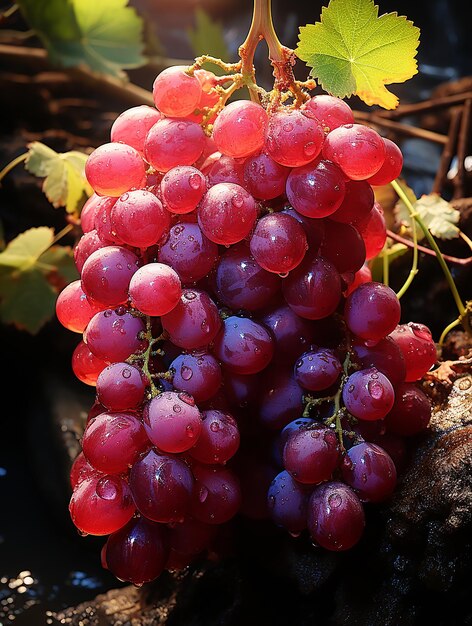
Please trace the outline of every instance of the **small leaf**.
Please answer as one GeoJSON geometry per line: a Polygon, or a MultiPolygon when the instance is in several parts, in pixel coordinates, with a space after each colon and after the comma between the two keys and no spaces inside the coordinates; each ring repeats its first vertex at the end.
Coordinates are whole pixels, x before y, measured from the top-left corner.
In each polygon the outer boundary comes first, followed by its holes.
{"type": "Polygon", "coordinates": [[[398,104],[398,98],[386,89],[386,84],[403,82],[417,73],[416,51],[419,43],[419,29],[404,17],[394,13],[384,14],[378,17],[378,6],[371,0],[330,0],[328,7],[322,7],[321,22],[300,27],[299,42],[295,53],[312,68],[310,75],[317,79],[325,91],[341,98],[356,95],[369,105],[377,104],[387,109],[394,109],[398,104]]]}
{"type": "Polygon", "coordinates": [[[142,21],[133,8],[127,6],[127,0],[98,0],[94,3],[90,0],[19,0],[18,3],[27,21],[42,40],[52,61],[66,67],[85,65],[97,73],[107,74],[123,79],[127,79],[122,69],[138,67],[144,63],[142,52],[142,21]]]}
{"type": "MultiPolygon", "coordinates": [[[[230,57],[229,51],[225,40],[222,25],[211,20],[210,16],[198,6],[195,11],[195,27],[188,31],[188,36],[195,55],[196,56],[207,54],[225,61],[228,61],[230,57]]],[[[204,64],[203,67],[212,71],[217,75],[221,75],[223,70],[213,64],[204,64]]]]}
{"type": "Polygon", "coordinates": [[[82,198],[84,194],[88,196],[92,194],[92,190],[86,179],[84,170],[87,155],[77,151],[72,151],[64,153],[58,153],[40,142],[33,142],[28,145],[29,150],[25,165],[27,170],[39,177],[44,177],[43,190],[49,200],[55,208],[64,207],[68,213],[79,213],[82,198]]]}
{"type": "Polygon", "coordinates": [[[69,283],[79,278],[79,274],[76,267],[74,260],[72,248],[68,246],[55,245],[48,249],[40,258],[40,263],[43,268],[50,266],[52,271],[56,272],[60,278],[68,284],[69,283]]]}
{"type": "Polygon", "coordinates": [[[17,328],[36,334],[40,329],[54,314],[57,291],[49,283],[45,275],[39,270],[32,267],[27,270],[6,276],[0,272],[0,318],[4,324],[14,324],[17,328]]]}
{"type": "Polygon", "coordinates": [[[39,227],[37,228],[32,228],[21,234],[8,243],[7,247],[0,254],[0,266],[11,268],[13,270],[24,271],[34,266],[42,254],[51,246],[54,236],[54,232],[52,228],[46,227],[39,227]]]}
{"type": "MultiPolygon", "coordinates": [[[[434,237],[445,240],[459,237],[460,231],[457,225],[460,219],[460,212],[438,194],[433,193],[429,194],[425,194],[417,200],[412,190],[404,186],[404,189],[412,203],[415,210],[423,221],[426,226],[434,237]]],[[[408,209],[400,199],[396,205],[394,210],[396,219],[404,224],[410,229],[411,225],[411,218],[408,209]]],[[[421,228],[417,228],[417,234],[419,241],[423,238],[424,234],[421,228]]]]}

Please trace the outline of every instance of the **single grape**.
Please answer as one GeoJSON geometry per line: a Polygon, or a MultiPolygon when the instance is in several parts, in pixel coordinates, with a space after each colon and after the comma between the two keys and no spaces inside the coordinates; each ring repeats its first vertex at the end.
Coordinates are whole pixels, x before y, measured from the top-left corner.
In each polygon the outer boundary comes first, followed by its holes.
{"type": "Polygon", "coordinates": [[[338,222],[334,222],[329,219],[324,222],[324,234],[319,253],[323,257],[332,263],[341,275],[346,272],[355,272],[359,270],[365,262],[366,258],[366,253],[364,241],[355,227],[348,224],[338,222]],[[349,254],[345,253],[349,250],[349,254]]]}
{"type": "Polygon", "coordinates": [[[83,333],[90,320],[101,309],[94,302],[90,302],[83,290],[80,279],[68,284],[60,293],[56,301],[56,314],[59,321],[64,327],[73,332],[78,333],[83,333]]]}
{"type": "Polygon", "coordinates": [[[108,361],[97,357],[92,353],[84,341],[80,341],[74,350],[72,357],[72,370],[76,377],[82,382],[91,386],[95,386],[99,375],[104,368],[108,365],[108,361]]]}
{"type": "Polygon", "coordinates": [[[223,154],[235,158],[247,157],[259,151],[264,143],[267,124],[267,113],[261,105],[247,100],[238,100],[230,103],[218,114],[213,126],[213,138],[218,149],[223,154]]]}
{"type": "Polygon", "coordinates": [[[104,559],[107,567],[119,580],[130,582],[138,586],[155,579],[163,572],[169,553],[169,539],[167,529],[163,526],[140,517],[130,521],[125,527],[112,534],[107,540],[104,551],[104,559]]]}
{"type": "Polygon", "coordinates": [[[382,138],[375,130],[360,124],[346,124],[331,131],[326,137],[323,147],[323,157],[339,166],[346,176],[353,180],[364,180],[369,178],[379,171],[386,158],[386,149],[382,138]]]}
{"type": "Polygon", "coordinates": [[[180,118],[191,114],[197,107],[200,101],[202,93],[201,83],[195,75],[191,75],[187,72],[188,68],[179,65],[166,68],[158,74],[153,83],[153,98],[157,109],[166,116],[180,118]]]}
{"type": "Polygon", "coordinates": [[[203,198],[198,208],[198,223],[204,234],[212,241],[218,244],[227,245],[239,242],[249,234],[254,224],[257,214],[255,199],[244,189],[235,183],[220,183],[210,188],[203,198]]]}
{"type": "Polygon", "coordinates": [[[89,323],[84,334],[84,340],[91,352],[98,358],[109,362],[124,361],[132,354],[142,352],[146,345],[146,341],[140,338],[145,329],[145,325],[142,318],[134,316],[122,307],[115,309],[109,309],[95,314],[89,323]]]}
{"type": "Polygon", "coordinates": [[[341,205],[345,195],[345,182],[343,173],[335,164],[325,160],[320,160],[301,167],[293,168],[287,179],[286,188],[287,197],[294,209],[302,215],[311,218],[322,218],[332,215],[341,205]]]}
{"type": "Polygon", "coordinates": [[[220,257],[216,270],[216,292],[219,300],[224,304],[234,310],[242,309],[252,311],[260,309],[270,304],[280,289],[280,278],[262,268],[254,259],[249,248],[244,241],[226,250],[220,257]]]}
{"type": "Polygon", "coordinates": [[[374,367],[361,370],[355,372],[349,376],[344,385],[342,395],[344,404],[349,412],[355,417],[362,420],[377,420],[385,417],[392,407],[394,403],[395,392],[392,385],[388,378],[374,367]]]}
{"type": "Polygon", "coordinates": [[[364,241],[366,250],[366,260],[371,260],[381,252],[385,244],[387,236],[387,229],[382,206],[376,201],[372,210],[368,218],[357,225],[357,227],[364,241]]]}
{"type": "Polygon", "coordinates": [[[285,426],[283,428],[274,441],[274,445],[272,451],[272,455],[276,463],[279,467],[283,467],[283,453],[286,443],[293,432],[306,429],[306,427],[314,424],[315,420],[311,418],[300,417],[290,422],[285,426]]]}
{"type": "Polygon", "coordinates": [[[161,263],[148,263],[138,269],[131,279],[129,285],[129,295],[133,304],[138,310],[146,315],[153,316],[161,316],[172,311],[179,302],[182,294],[181,283],[178,274],[170,267],[161,263]]]}
{"type": "Polygon", "coordinates": [[[203,195],[206,191],[206,181],[204,176],[197,168],[190,166],[182,166],[173,168],[164,174],[160,185],[161,197],[165,207],[169,212],[177,214],[185,214],[194,210],[200,201],[203,195]]]}
{"type": "Polygon", "coordinates": [[[239,481],[235,473],[228,469],[218,466],[195,465],[191,468],[195,478],[195,484],[190,512],[193,517],[201,522],[209,524],[221,524],[230,520],[238,512],[241,502],[241,493],[239,481]]]}
{"type": "Polygon", "coordinates": [[[413,436],[423,431],[428,427],[431,417],[431,402],[423,391],[413,383],[409,382],[398,385],[395,389],[395,401],[391,410],[385,418],[385,423],[388,431],[401,436],[413,436]]]}
{"type": "Polygon", "coordinates": [[[221,386],[222,382],[222,373],[221,368],[217,360],[210,354],[203,352],[199,352],[192,354],[182,354],[172,361],[168,368],[174,372],[172,383],[176,390],[183,391],[194,397],[196,402],[202,402],[211,398],[217,393],[221,386]]]}
{"type": "Polygon", "coordinates": [[[275,113],[270,116],[267,131],[265,150],[272,159],[281,165],[289,167],[297,167],[305,165],[315,159],[320,152],[324,139],[324,131],[317,121],[298,109],[286,110],[275,113]]]}
{"type": "Polygon", "coordinates": [[[321,391],[330,387],[336,383],[342,371],[342,366],[339,360],[332,351],[324,349],[320,349],[303,353],[295,364],[294,371],[295,379],[300,386],[310,391],[321,391]]]}
{"type": "Polygon", "coordinates": [[[244,186],[256,199],[268,200],[276,198],[285,192],[286,181],[290,171],[290,169],[279,164],[263,152],[247,158],[244,163],[243,175],[244,179],[244,186]]]}
{"type": "Polygon", "coordinates": [[[112,533],[123,527],[132,517],[135,511],[135,506],[129,486],[120,476],[96,475],[85,479],[78,484],[74,490],[70,501],[69,508],[72,521],[81,533],[100,536],[112,533]]]}
{"type": "Polygon", "coordinates": [[[406,366],[406,371],[405,382],[413,382],[422,378],[427,371],[436,363],[437,359],[436,347],[429,329],[426,325],[414,322],[410,322],[406,324],[400,324],[390,333],[390,337],[393,339],[400,349],[404,357],[406,366]]]}
{"type": "Polygon", "coordinates": [[[131,469],[129,483],[133,498],[140,513],[150,520],[163,523],[180,522],[184,520],[188,514],[194,483],[192,473],[186,463],[177,457],[159,454],[151,449],[146,455],[138,460],[131,469]]]}
{"type": "Polygon", "coordinates": [[[198,441],[202,428],[202,416],[192,397],[186,393],[168,392],[166,391],[153,398],[145,405],[143,415],[143,422],[148,436],[154,445],[164,452],[173,453],[183,452],[191,448],[198,441]]]}
{"type": "Polygon", "coordinates": [[[90,463],[95,469],[108,474],[119,474],[127,472],[129,468],[138,458],[141,453],[150,445],[142,424],[132,413],[113,412],[100,414],[89,421],[85,430],[82,441],[83,452],[90,463]]]}
{"type": "Polygon", "coordinates": [[[253,374],[261,371],[270,363],[274,351],[273,340],[268,330],[258,323],[245,317],[230,316],[224,320],[220,333],[215,337],[213,349],[215,355],[224,365],[227,370],[239,374],[253,374]]]}
{"type": "Polygon", "coordinates": [[[377,342],[375,345],[366,344],[360,340],[355,340],[352,344],[352,357],[354,362],[364,368],[374,367],[386,376],[395,385],[402,383],[405,379],[406,373],[406,369],[405,360],[401,351],[391,337],[385,337],[377,342]]]}
{"type": "Polygon", "coordinates": [[[114,411],[120,411],[137,408],[143,402],[147,381],[145,377],[139,368],[124,362],[116,362],[107,366],[100,374],[97,380],[97,399],[108,409],[114,411]]]}
{"type": "Polygon", "coordinates": [[[265,374],[261,382],[261,386],[259,396],[259,407],[258,416],[260,421],[265,427],[273,430],[282,428],[287,424],[300,416],[303,410],[303,391],[293,377],[293,368],[275,364],[266,370],[265,374]]]}
{"type": "Polygon", "coordinates": [[[141,187],[145,178],[145,164],[139,152],[132,147],[123,143],[106,143],[97,148],[88,156],[85,166],[85,174],[89,183],[96,193],[103,196],[119,197],[124,193],[132,189],[141,187]]]}
{"type": "Polygon", "coordinates": [[[144,153],[144,144],[146,136],[150,129],[162,116],[155,108],[144,105],[139,105],[126,110],[116,118],[111,127],[110,136],[112,142],[119,142],[129,145],[140,153],[144,153]]]}
{"type": "Polygon", "coordinates": [[[178,166],[193,165],[201,155],[205,145],[205,136],[200,125],[194,122],[182,119],[167,118],[160,120],[151,128],[146,137],[144,149],[146,159],[154,169],[164,173],[178,166]]]}
{"type": "Polygon", "coordinates": [[[299,483],[285,470],[276,475],[269,488],[267,496],[268,502],[268,507],[271,517],[276,524],[285,528],[293,535],[299,535],[307,526],[307,508],[310,492],[304,486],[299,483]]]}
{"type": "Polygon", "coordinates": [[[374,193],[370,184],[363,180],[358,181],[352,180],[345,183],[345,195],[343,201],[340,206],[330,217],[331,220],[356,226],[364,221],[368,220],[373,209],[374,205],[374,193]]]}
{"type": "Polygon", "coordinates": [[[297,220],[289,215],[282,213],[271,213],[259,219],[250,239],[250,250],[257,262],[267,271],[283,275],[297,267],[303,259],[308,248],[307,239],[303,228],[297,220]]]}
{"type": "Polygon", "coordinates": [[[386,152],[385,160],[380,169],[372,176],[367,181],[372,185],[378,186],[385,185],[398,178],[402,170],[403,164],[403,156],[399,147],[392,141],[386,138],[382,138],[385,146],[386,152]]]}
{"type": "Polygon", "coordinates": [[[228,156],[223,155],[210,166],[207,176],[208,182],[208,186],[212,187],[220,183],[230,183],[237,184],[243,187],[245,186],[244,179],[244,169],[245,159],[234,159],[228,156]]]}
{"type": "Polygon", "coordinates": [[[130,246],[141,248],[147,248],[157,243],[165,231],[170,228],[170,217],[163,207],[159,199],[151,192],[144,190],[135,190],[123,194],[114,204],[111,210],[111,220],[113,230],[122,242],[130,246]]]}
{"type": "Polygon", "coordinates": [[[307,350],[314,341],[316,332],[315,325],[310,321],[298,316],[288,305],[276,305],[263,313],[259,320],[271,331],[275,341],[275,355],[293,362],[299,355],[307,350]]]}
{"type": "Polygon", "coordinates": [[[342,551],[350,549],[360,540],[365,526],[365,516],[361,502],[353,490],[342,482],[334,481],[317,486],[311,495],[308,506],[308,527],[312,540],[323,548],[333,551],[342,551]]]}
{"type": "Polygon", "coordinates": [[[80,213],[80,226],[84,234],[85,233],[89,232],[95,228],[95,218],[97,211],[100,207],[101,202],[104,200],[104,197],[97,194],[93,193],[86,201],[83,206],[80,213]]]}
{"type": "Polygon", "coordinates": [[[283,281],[282,292],[287,303],[297,315],[311,320],[327,317],[335,311],[341,299],[341,280],[338,272],[331,262],[321,257],[314,257],[307,255],[302,263],[290,273],[288,277],[283,281]]]}
{"type": "Polygon", "coordinates": [[[305,484],[316,484],[328,480],[339,463],[340,458],[338,438],[335,431],[327,428],[315,428],[295,431],[289,436],[283,451],[283,460],[285,468],[297,482],[305,484]]]}
{"type": "Polygon", "coordinates": [[[397,474],[395,464],[386,451],[379,446],[372,443],[363,442],[350,448],[342,464],[342,478],[357,494],[361,501],[368,502],[380,502],[388,499],[392,494],[396,485],[397,474]]]}
{"type": "Polygon", "coordinates": [[[354,123],[354,116],[352,111],[348,104],[341,99],[330,95],[320,94],[312,97],[305,103],[304,108],[305,114],[317,120],[327,133],[328,132],[346,124],[350,124],[354,123]]]}
{"type": "Polygon", "coordinates": [[[83,292],[100,307],[115,307],[128,301],[128,290],[130,279],[139,267],[139,260],[136,254],[125,248],[118,246],[109,246],[99,249],[92,253],[85,262],[82,271],[81,279],[83,292]]]}
{"type": "Polygon", "coordinates": [[[159,247],[158,258],[159,262],[169,265],[177,272],[183,284],[191,284],[207,276],[218,259],[218,246],[204,235],[198,224],[185,221],[176,224],[170,229],[169,236],[159,247]]]}
{"type": "Polygon", "coordinates": [[[97,206],[94,221],[94,228],[96,231],[99,238],[107,245],[123,245],[124,241],[120,237],[115,230],[112,218],[112,209],[119,198],[107,197],[102,197],[97,206]]]}
{"type": "Polygon", "coordinates": [[[360,338],[376,342],[385,337],[395,329],[400,320],[401,310],[400,303],[395,293],[390,287],[378,282],[371,282],[362,284],[348,296],[345,304],[344,313],[345,320],[349,330],[360,338]]]}
{"type": "Polygon", "coordinates": [[[190,289],[183,289],[180,301],[170,312],[162,316],[161,320],[163,328],[168,332],[172,343],[187,350],[192,350],[206,346],[214,340],[221,326],[221,321],[216,305],[206,293],[198,290],[190,289]]]}
{"type": "Polygon", "coordinates": [[[197,442],[189,451],[190,456],[201,463],[210,465],[215,464],[224,464],[231,458],[232,458],[239,448],[240,438],[238,427],[236,422],[232,416],[219,410],[210,410],[202,412],[203,421],[201,434],[197,442]]]}

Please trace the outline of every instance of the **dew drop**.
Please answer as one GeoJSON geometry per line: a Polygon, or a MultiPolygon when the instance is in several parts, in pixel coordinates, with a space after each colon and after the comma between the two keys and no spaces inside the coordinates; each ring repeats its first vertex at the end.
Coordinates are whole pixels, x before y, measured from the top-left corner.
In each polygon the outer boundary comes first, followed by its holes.
{"type": "Polygon", "coordinates": [[[131,377],[132,373],[130,369],[128,368],[124,368],[122,371],[122,377],[126,379],[128,379],[131,377]]]}
{"type": "Polygon", "coordinates": [[[181,376],[183,380],[187,381],[191,379],[193,375],[193,372],[191,368],[187,366],[183,365],[182,366],[180,372],[181,376]]]}

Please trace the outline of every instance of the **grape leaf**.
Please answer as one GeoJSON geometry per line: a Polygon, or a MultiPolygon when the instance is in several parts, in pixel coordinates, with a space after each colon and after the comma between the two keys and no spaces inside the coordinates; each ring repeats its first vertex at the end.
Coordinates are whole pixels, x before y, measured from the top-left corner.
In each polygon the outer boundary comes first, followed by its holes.
{"type": "Polygon", "coordinates": [[[44,177],[43,190],[49,200],[55,208],[64,207],[68,213],[78,213],[82,205],[81,201],[85,195],[90,196],[93,191],[86,179],[84,169],[87,155],[77,151],[71,151],[64,153],[58,153],[40,142],[33,142],[28,145],[29,150],[25,165],[26,169],[38,177],[44,177]]]}
{"type": "MultiPolygon", "coordinates": [[[[209,15],[198,6],[195,11],[195,28],[188,30],[188,36],[195,55],[196,56],[207,54],[223,60],[228,61],[230,57],[227,45],[225,41],[221,24],[212,21],[209,15]]],[[[223,70],[213,64],[206,64],[203,67],[212,71],[217,74],[221,75],[223,70]]]]}
{"type": "Polygon", "coordinates": [[[54,315],[57,296],[59,292],[65,285],[78,278],[78,274],[74,264],[72,251],[69,246],[52,245],[54,238],[53,228],[40,227],[28,230],[11,241],[0,255],[0,319],[5,323],[12,323],[20,329],[35,333],[54,315]]]}
{"type": "MultiPolygon", "coordinates": [[[[421,218],[433,236],[444,240],[448,240],[459,236],[460,230],[457,225],[460,219],[460,212],[438,194],[434,193],[422,195],[418,200],[410,188],[406,188],[405,190],[415,210],[421,218]]],[[[394,212],[397,220],[409,227],[411,226],[411,218],[408,209],[400,199],[395,206],[394,212]]],[[[423,238],[424,234],[421,228],[417,228],[417,236],[419,241],[423,238]]]]}
{"type": "Polygon", "coordinates": [[[94,2],[87,0],[17,0],[25,18],[41,39],[52,61],[66,67],[85,65],[97,73],[108,74],[121,79],[127,79],[122,69],[138,67],[144,63],[142,52],[142,21],[133,8],[127,6],[128,0],[98,0],[94,2]]]}
{"type": "Polygon", "coordinates": [[[385,88],[386,84],[403,82],[417,73],[416,53],[419,42],[419,29],[403,16],[393,13],[384,14],[378,17],[378,6],[371,0],[330,0],[328,7],[323,7],[320,22],[300,27],[299,40],[295,53],[311,67],[310,75],[314,77],[328,93],[342,98],[355,94],[369,105],[377,104],[387,109],[394,109],[398,104],[398,98],[385,88]]]}
{"type": "Polygon", "coordinates": [[[5,277],[0,273],[0,318],[4,324],[14,324],[17,328],[36,334],[40,329],[54,314],[57,292],[49,282],[43,273],[37,269],[31,268],[27,270],[5,277]]]}
{"type": "Polygon", "coordinates": [[[25,232],[20,234],[16,238],[9,242],[4,251],[0,252],[0,266],[11,268],[13,270],[24,271],[34,266],[43,253],[51,246],[54,238],[54,232],[52,228],[45,227],[32,228],[25,232]]]}

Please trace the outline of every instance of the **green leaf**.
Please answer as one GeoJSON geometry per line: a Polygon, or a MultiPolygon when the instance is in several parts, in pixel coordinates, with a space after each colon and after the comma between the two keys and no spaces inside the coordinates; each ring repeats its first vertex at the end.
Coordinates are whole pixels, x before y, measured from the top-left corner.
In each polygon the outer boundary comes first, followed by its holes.
{"type": "Polygon", "coordinates": [[[128,0],[98,0],[94,3],[90,0],[19,0],[18,3],[28,23],[36,32],[43,42],[53,62],[68,67],[86,65],[94,72],[111,75],[118,78],[127,79],[122,69],[138,67],[144,63],[142,52],[142,21],[133,8],[127,6],[128,0]]]}
{"type": "Polygon", "coordinates": [[[295,53],[312,68],[310,74],[317,79],[325,91],[341,98],[356,95],[369,105],[377,104],[387,109],[394,109],[398,104],[398,98],[386,89],[385,84],[402,83],[417,73],[417,63],[415,58],[419,41],[419,29],[404,17],[394,13],[383,14],[378,18],[378,6],[371,0],[330,0],[328,7],[322,7],[321,22],[300,27],[299,42],[295,53]]]}
{"type": "Polygon", "coordinates": [[[52,245],[54,238],[53,228],[40,227],[31,229],[21,234],[9,243],[4,251],[0,253],[0,319],[5,323],[12,323],[20,329],[35,333],[54,315],[57,296],[62,287],[78,278],[71,247],[67,246],[52,245]]]}
{"type": "Polygon", "coordinates": [[[77,151],[71,151],[64,153],[58,153],[40,142],[33,142],[28,145],[29,150],[25,165],[26,169],[38,177],[45,177],[43,184],[43,190],[49,200],[55,208],[64,207],[68,213],[79,213],[84,195],[90,196],[93,191],[86,179],[84,170],[87,155],[77,151]]]}
{"type": "Polygon", "coordinates": [[[8,276],[0,274],[0,318],[4,324],[13,324],[18,328],[34,334],[51,318],[54,312],[57,293],[45,276],[39,269],[31,268],[25,271],[8,276]]]}
{"type": "MultiPolygon", "coordinates": [[[[426,226],[434,237],[445,240],[459,237],[460,231],[457,225],[460,219],[460,212],[438,194],[433,193],[429,194],[425,194],[417,200],[411,189],[407,188],[405,190],[415,210],[423,221],[426,226]]],[[[394,211],[397,220],[411,229],[411,218],[408,210],[405,204],[400,200],[396,204],[394,211]]],[[[422,229],[417,227],[417,235],[419,240],[425,237],[422,229]]]]}
{"type": "Polygon", "coordinates": [[[35,266],[41,256],[52,244],[54,236],[54,232],[52,228],[46,227],[39,227],[37,228],[32,228],[25,232],[20,234],[16,238],[9,242],[5,250],[0,253],[0,266],[11,268],[13,270],[25,271],[35,266]]]}
{"type": "MultiPolygon", "coordinates": [[[[222,25],[211,20],[210,16],[198,6],[195,11],[195,27],[187,32],[195,57],[207,54],[222,60],[228,61],[230,57],[229,51],[225,40],[222,25]]],[[[217,75],[221,75],[223,70],[213,64],[205,64],[203,67],[212,71],[217,75]]]]}

